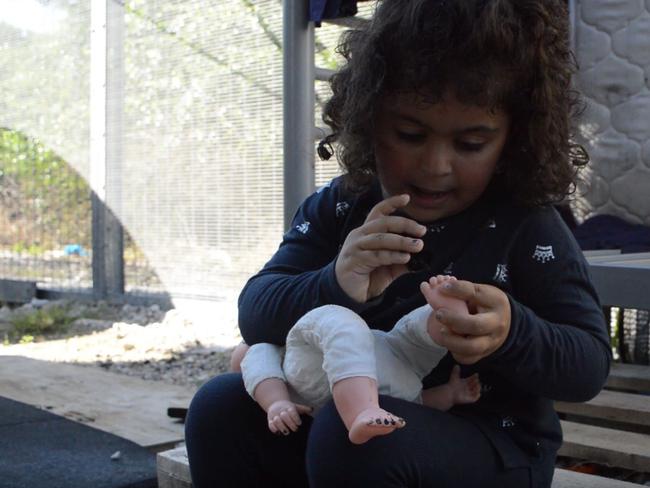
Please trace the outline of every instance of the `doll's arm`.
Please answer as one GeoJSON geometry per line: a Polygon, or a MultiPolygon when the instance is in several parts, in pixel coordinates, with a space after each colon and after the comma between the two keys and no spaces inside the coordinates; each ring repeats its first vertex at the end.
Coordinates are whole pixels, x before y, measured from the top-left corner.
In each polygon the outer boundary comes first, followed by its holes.
{"type": "Polygon", "coordinates": [[[462,404],[472,403],[478,400],[480,396],[481,385],[477,374],[464,378],[460,378],[460,369],[457,364],[452,370],[448,383],[423,390],[422,395],[422,401],[424,405],[433,408],[444,411],[448,410],[455,405],[462,404]]]}
{"type": "Polygon", "coordinates": [[[293,403],[290,399],[286,381],[282,367],[283,359],[283,348],[272,344],[263,343],[253,345],[246,353],[241,363],[242,375],[246,389],[251,396],[267,413],[268,424],[271,432],[288,435],[290,431],[296,431],[301,422],[299,414],[310,413],[312,408],[302,405],[293,403]]]}

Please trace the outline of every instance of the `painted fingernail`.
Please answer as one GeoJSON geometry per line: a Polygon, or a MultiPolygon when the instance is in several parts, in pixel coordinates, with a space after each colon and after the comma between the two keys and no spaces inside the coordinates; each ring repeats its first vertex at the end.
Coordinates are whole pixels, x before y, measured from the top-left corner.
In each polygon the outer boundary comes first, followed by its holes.
{"type": "Polygon", "coordinates": [[[375,420],[376,424],[380,424],[382,423],[381,419],[378,418],[375,420]]]}
{"type": "Polygon", "coordinates": [[[383,423],[385,424],[383,425],[389,425],[390,423],[391,422],[387,419],[384,419],[383,423]]]}
{"type": "Polygon", "coordinates": [[[396,421],[393,419],[392,418],[391,423],[392,425],[396,425],[396,421]]]}

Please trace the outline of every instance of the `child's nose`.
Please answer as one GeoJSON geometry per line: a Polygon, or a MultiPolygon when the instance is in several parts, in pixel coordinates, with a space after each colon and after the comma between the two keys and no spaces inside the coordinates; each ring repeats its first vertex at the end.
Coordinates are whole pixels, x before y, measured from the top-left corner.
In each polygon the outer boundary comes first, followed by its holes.
{"type": "Polygon", "coordinates": [[[452,151],[443,144],[435,144],[427,147],[422,161],[422,168],[428,175],[435,176],[441,176],[451,173],[452,169],[452,151]]]}

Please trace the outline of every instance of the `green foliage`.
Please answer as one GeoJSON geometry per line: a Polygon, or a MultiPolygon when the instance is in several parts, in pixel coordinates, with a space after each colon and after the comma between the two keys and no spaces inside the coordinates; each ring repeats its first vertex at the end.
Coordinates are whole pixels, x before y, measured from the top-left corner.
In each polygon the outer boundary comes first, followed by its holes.
{"type": "Polygon", "coordinates": [[[13,315],[11,319],[12,328],[9,332],[8,337],[11,342],[18,340],[21,343],[33,342],[35,337],[65,333],[74,319],[70,315],[67,307],[57,305],[50,307],[13,315]]]}
{"type": "Polygon", "coordinates": [[[89,186],[81,176],[64,160],[37,140],[28,137],[20,132],[0,127],[0,221],[4,230],[0,238],[0,245],[10,246],[13,251],[36,255],[47,249],[57,248],[66,243],[75,243],[90,246],[90,224],[91,214],[89,186]]]}

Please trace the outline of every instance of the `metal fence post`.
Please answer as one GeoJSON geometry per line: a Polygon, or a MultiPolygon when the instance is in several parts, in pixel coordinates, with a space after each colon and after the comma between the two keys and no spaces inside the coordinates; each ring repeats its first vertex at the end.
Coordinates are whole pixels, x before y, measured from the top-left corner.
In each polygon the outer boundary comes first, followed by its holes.
{"type": "Polygon", "coordinates": [[[308,10],[309,4],[308,0],[284,0],[283,5],[283,102],[284,124],[283,144],[284,150],[284,229],[288,229],[295,211],[300,204],[314,189],[314,73],[314,25],[309,20],[308,10]]]}
{"type": "Polygon", "coordinates": [[[90,124],[90,181],[92,192],[92,230],[93,252],[92,256],[93,292],[96,298],[115,300],[124,299],[123,229],[116,215],[108,206],[109,201],[119,206],[120,198],[119,189],[120,185],[121,143],[123,93],[122,87],[123,79],[122,56],[123,34],[123,7],[110,0],[91,0],[91,17],[90,124]]]}

